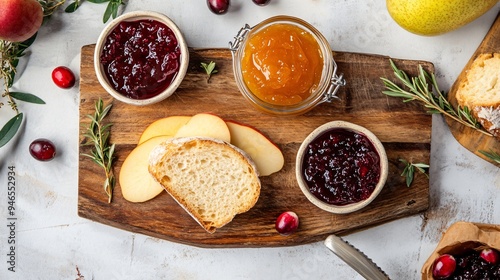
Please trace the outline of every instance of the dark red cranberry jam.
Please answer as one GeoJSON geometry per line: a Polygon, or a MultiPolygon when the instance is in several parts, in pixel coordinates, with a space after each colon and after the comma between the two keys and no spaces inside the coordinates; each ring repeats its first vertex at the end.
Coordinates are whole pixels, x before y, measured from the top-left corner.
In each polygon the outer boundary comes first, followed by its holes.
{"type": "Polygon", "coordinates": [[[138,20],[140,21],[121,22],[107,37],[100,59],[100,61],[104,67],[106,76],[115,90],[127,97],[134,99],[147,99],[157,95],[168,87],[172,82],[179,71],[180,63],[181,51],[176,37],[172,30],[163,23],[153,20],[138,20]]]}
{"type": "Polygon", "coordinates": [[[350,130],[334,128],[328,131],[315,138],[308,146],[303,160],[302,167],[303,175],[311,193],[324,202],[335,205],[345,205],[355,203],[367,199],[373,192],[379,180],[381,171],[379,155],[371,141],[363,134],[357,133],[350,130]]]}

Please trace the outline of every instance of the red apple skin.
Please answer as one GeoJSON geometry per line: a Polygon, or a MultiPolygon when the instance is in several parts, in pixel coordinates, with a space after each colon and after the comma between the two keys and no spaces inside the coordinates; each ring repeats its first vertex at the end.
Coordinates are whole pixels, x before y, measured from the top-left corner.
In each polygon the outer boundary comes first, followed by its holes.
{"type": "Polygon", "coordinates": [[[41,6],[37,0],[0,0],[0,39],[12,42],[21,42],[26,40],[33,36],[37,32],[41,25],[43,20],[43,11],[41,6]]]}

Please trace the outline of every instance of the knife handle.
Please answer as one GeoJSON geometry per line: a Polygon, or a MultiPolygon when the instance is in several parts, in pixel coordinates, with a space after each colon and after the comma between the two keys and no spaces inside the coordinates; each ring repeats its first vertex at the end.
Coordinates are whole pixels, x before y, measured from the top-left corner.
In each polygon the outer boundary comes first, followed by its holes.
{"type": "Polygon", "coordinates": [[[387,274],[370,259],[363,253],[343,239],[335,235],[331,235],[327,237],[324,243],[329,249],[350,266],[362,276],[366,279],[373,280],[386,280],[390,279],[387,274]]]}

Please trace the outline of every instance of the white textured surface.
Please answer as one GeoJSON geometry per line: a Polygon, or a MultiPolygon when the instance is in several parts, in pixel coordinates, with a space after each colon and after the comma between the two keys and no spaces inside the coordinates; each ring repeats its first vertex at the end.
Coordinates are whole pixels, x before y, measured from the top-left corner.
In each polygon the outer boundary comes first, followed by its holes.
{"type": "MultiPolygon", "coordinates": [[[[76,279],[76,265],[87,279],[363,279],[325,248],[321,242],[302,246],[279,248],[225,249],[203,249],[178,244],[128,232],[79,218],[77,214],[78,112],[79,90],[77,86],[69,90],[58,89],[52,82],[50,76],[52,69],[59,65],[67,65],[78,75],[80,47],[95,42],[103,25],[101,19],[105,6],[85,2],[74,14],[57,13],[42,29],[26,61],[26,69],[13,89],[34,93],[46,101],[46,105],[19,104],[26,117],[22,134],[0,150],[0,240],[0,279],[76,279]],[[16,166],[16,201],[16,273],[7,271],[7,171],[7,166],[16,166]],[[45,163],[35,161],[28,153],[29,142],[40,137],[49,138],[58,146],[59,154],[55,160],[45,163]]],[[[500,8],[500,3],[480,19],[456,31],[436,37],[421,37],[404,31],[392,21],[386,10],[385,1],[377,0],[352,1],[314,0],[272,0],[271,6],[259,7],[246,0],[233,0],[231,11],[222,17],[210,13],[202,0],[167,1],[160,0],[130,0],[126,11],[143,9],[161,12],[172,18],[184,32],[190,47],[225,47],[244,23],[255,24],[272,15],[285,14],[301,17],[316,26],[330,42],[334,50],[380,54],[394,57],[430,61],[434,63],[442,90],[448,90],[487,32],[500,8]]],[[[431,207],[426,213],[394,221],[344,237],[367,254],[394,279],[419,279],[421,266],[435,247],[444,229],[459,220],[500,224],[500,182],[500,169],[482,160],[460,146],[451,135],[441,116],[433,116],[431,172],[431,207]]],[[[1,124],[12,116],[10,110],[2,107],[0,117],[1,124]]]]}

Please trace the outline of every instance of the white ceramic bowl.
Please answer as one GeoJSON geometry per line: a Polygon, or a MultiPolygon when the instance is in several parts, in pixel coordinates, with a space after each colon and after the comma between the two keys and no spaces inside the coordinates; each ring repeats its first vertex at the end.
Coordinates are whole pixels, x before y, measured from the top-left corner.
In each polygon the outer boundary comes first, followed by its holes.
{"type": "Polygon", "coordinates": [[[298,151],[296,159],[296,177],[301,190],[309,201],[318,207],[326,211],[337,214],[344,214],[353,212],[361,209],[371,203],[378,195],[385,184],[388,174],[388,159],[384,147],[377,137],[369,130],[361,126],[351,123],[343,121],[332,121],[318,127],[305,138],[298,151]],[[358,202],[340,206],[338,205],[330,204],[321,200],[311,193],[303,174],[303,160],[308,146],[311,142],[332,129],[345,129],[360,134],[364,135],[370,140],[379,156],[380,160],[380,174],[378,183],[370,196],[366,199],[358,202]]]}
{"type": "Polygon", "coordinates": [[[122,15],[116,18],[105,27],[101,33],[96,44],[94,55],[94,66],[97,78],[103,88],[112,96],[116,99],[123,102],[134,105],[146,105],[159,102],[167,98],[173,94],[181,83],[187,71],[189,62],[189,49],[181,32],[174,22],[166,16],[160,13],[149,11],[134,11],[122,15]],[[154,20],[163,23],[172,30],[178,42],[181,52],[179,71],[169,86],[165,90],[154,96],[147,99],[136,99],[130,98],[120,93],[113,88],[106,77],[104,68],[100,61],[100,57],[107,37],[115,28],[119,24],[124,21],[132,21],[145,20],[148,19],[154,20]]]}

